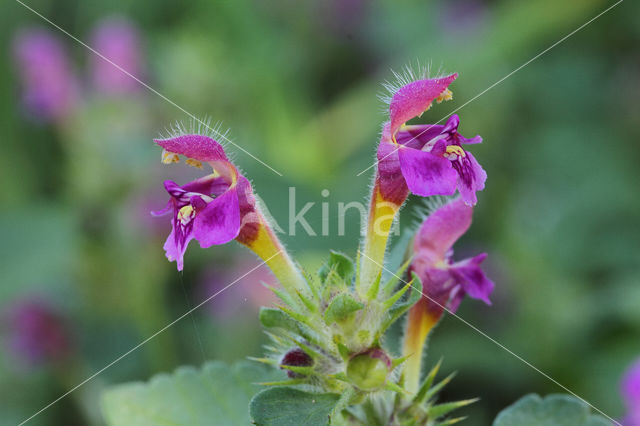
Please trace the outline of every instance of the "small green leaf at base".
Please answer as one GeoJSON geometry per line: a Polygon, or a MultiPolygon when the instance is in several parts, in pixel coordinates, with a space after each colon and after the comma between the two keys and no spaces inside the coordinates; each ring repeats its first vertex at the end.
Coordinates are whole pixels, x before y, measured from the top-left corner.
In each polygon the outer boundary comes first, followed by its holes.
{"type": "Polygon", "coordinates": [[[492,426],[519,426],[523,425],[532,426],[600,426],[611,425],[611,422],[600,416],[591,414],[591,410],[587,404],[577,398],[566,395],[549,395],[543,399],[536,394],[531,394],[522,398],[514,404],[501,411],[495,420],[492,426]]]}
{"type": "Polygon", "coordinates": [[[329,424],[330,415],[340,398],[338,394],[327,393],[319,394],[306,392],[286,387],[275,387],[259,392],[250,402],[250,414],[255,424],[259,426],[324,426],[329,424]]]}

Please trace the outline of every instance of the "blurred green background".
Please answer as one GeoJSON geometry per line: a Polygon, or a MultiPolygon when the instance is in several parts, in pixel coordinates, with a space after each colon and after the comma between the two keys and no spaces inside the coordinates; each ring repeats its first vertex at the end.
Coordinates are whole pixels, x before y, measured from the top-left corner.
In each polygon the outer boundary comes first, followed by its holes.
{"type": "MultiPolygon", "coordinates": [[[[137,37],[137,46],[121,65],[190,113],[222,122],[232,140],[282,173],[281,177],[232,146],[226,146],[282,228],[287,229],[290,187],[295,187],[298,206],[315,201],[307,217],[319,235],[281,236],[294,255],[311,271],[321,263],[329,247],[355,255],[360,226],[356,210],[349,213],[345,236],[337,236],[336,203],[365,200],[373,171],[355,176],[373,161],[384,112],[377,95],[392,72],[417,61],[461,74],[452,87],[454,100],[431,109],[420,122],[436,122],[613,3],[605,1],[393,1],[193,0],[125,1],[34,0],[24,2],[84,42],[101,43],[96,29],[117,21],[137,37]],[[331,205],[329,236],[320,235],[322,201],[331,205]]],[[[150,141],[172,123],[190,119],[182,111],[140,85],[123,82],[101,85],[97,69],[110,66],[15,1],[0,4],[1,65],[0,188],[0,298],[2,346],[0,353],[0,417],[4,425],[20,422],[258,263],[246,250],[236,244],[204,250],[192,243],[181,275],[164,257],[162,244],[170,229],[167,218],[151,218],[147,211],[162,208],[167,198],[160,183],[169,177],[183,182],[199,173],[182,165],[161,166],[159,150],[150,141]],[[64,48],[73,82],[72,106],[54,118],[33,110],[25,96],[25,69],[16,56],[16,39],[34,29],[48,32],[64,48]],[[34,329],[33,316],[43,319],[45,333],[65,336],[53,342],[66,349],[31,359],[14,344],[34,329]],[[34,303],[38,308],[23,321],[16,310],[34,303]]],[[[625,368],[640,354],[640,125],[640,25],[640,2],[626,1],[459,111],[465,136],[482,135],[485,142],[472,150],[488,173],[487,187],[480,195],[472,229],[457,246],[458,255],[488,251],[487,270],[497,285],[491,308],[465,300],[458,314],[614,418],[623,415],[618,383],[625,368]]],[[[264,339],[257,323],[257,306],[271,301],[258,282],[273,279],[260,269],[32,420],[33,425],[99,424],[98,393],[107,384],[149,378],[152,374],[211,359],[233,360],[260,353],[264,339]]],[[[499,410],[529,392],[548,394],[561,389],[456,319],[447,316],[430,341],[428,363],[444,358],[444,372],[459,372],[443,399],[481,397],[481,401],[459,413],[471,416],[464,424],[487,425],[499,410]]],[[[415,221],[420,200],[412,200],[402,213],[401,228],[415,221]]],[[[127,31],[118,26],[111,34],[115,39],[127,31]]]]}

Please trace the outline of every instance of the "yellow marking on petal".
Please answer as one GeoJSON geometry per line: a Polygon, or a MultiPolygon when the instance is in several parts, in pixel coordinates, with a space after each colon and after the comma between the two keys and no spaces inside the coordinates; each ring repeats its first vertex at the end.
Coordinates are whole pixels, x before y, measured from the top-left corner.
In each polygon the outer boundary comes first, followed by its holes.
{"type": "Polygon", "coordinates": [[[186,164],[191,166],[194,167],[202,169],[203,167],[202,163],[199,161],[194,159],[188,158],[185,161],[186,164]]]}
{"type": "Polygon", "coordinates": [[[446,153],[449,154],[455,154],[459,156],[464,157],[466,156],[466,154],[462,147],[455,145],[448,145],[446,149],[446,153]]]}
{"type": "Polygon", "coordinates": [[[440,103],[444,101],[447,101],[452,100],[453,96],[452,91],[448,89],[445,89],[436,99],[437,102],[440,103]]]}
{"type": "Polygon", "coordinates": [[[179,220],[184,224],[188,223],[192,218],[195,214],[195,211],[192,205],[186,205],[179,210],[177,215],[178,219],[179,220]]]}
{"type": "Polygon", "coordinates": [[[163,164],[168,164],[175,163],[179,162],[179,156],[176,154],[163,149],[162,153],[161,160],[163,164]]]}

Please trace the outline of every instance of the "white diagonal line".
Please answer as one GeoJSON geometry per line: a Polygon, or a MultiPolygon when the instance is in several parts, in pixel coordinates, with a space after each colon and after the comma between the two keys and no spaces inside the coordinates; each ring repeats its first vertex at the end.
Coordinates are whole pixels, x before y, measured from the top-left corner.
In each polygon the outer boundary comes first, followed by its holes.
{"type": "MultiPolygon", "coordinates": [[[[150,91],[169,103],[200,124],[209,130],[214,131],[208,124],[195,116],[176,103],[124,69],[119,65],[115,63],[96,50],[73,35],[50,20],[20,0],[14,0],[23,6],[57,29],[77,42],[105,61],[107,62],[143,86],[150,91]]],[[[224,140],[243,152],[252,158],[278,175],[283,176],[281,173],[252,154],[248,151],[225,136],[220,133],[219,138],[224,140]]]]}
{"type": "MultiPolygon", "coordinates": [[[[486,93],[505,80],[561,43],[606,13],[623,2],[623,0],[619,0],[580,26],[533,57],[503,77],[445,116],[436,122],[428,126],[422,132],[408,140],[406,143],[413,141],[434,126],[440,123],[467,105],[486,93]]],[[[388,154],[357,174],[356,177],[361,175],[376,165],[380,161],[384,159],[398,151],[399,147],[388,154]]]]}
{"type": "Polygon", "coordinates": [[[198,304],[164,327],[129,350],[90,376],[44,407],[20,423],[19,426],[23,425],[82,386],[93,379],[112,366],[129,355],[172,326],[208,302],[251,273],[265,264],[270,260],[281,253],[281,249],[273,255],[238,278],[225,287],[198,304]]]}
{"type": "MultiPolygon", "coordinates": [[[[574,396],[605,417],[614,423],[619,426],[623,426],[622,424],[615,420],[583,398],[578,395],[526,360],[519,355],[515,353],[499,342],[463,318],[451,311],[446,307],[425,294],[421,291],[418,292],[423,296],[469,327],[493,343],[513,356],[517,359],[531,368],[567,392],[574,396]]],[[[419,290],[410,283],[406,281],[358,249],[359,253],[370,260],[405,284],[410,285],[414,290],[419,290]]]]}

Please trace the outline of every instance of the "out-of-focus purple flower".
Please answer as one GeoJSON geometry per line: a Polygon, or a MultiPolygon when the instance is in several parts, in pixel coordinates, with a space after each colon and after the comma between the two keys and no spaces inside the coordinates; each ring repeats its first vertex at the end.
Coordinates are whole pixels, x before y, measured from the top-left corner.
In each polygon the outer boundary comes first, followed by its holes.
{"type": "Polygon", "coordinates": [[[61,361],[69,355],[71,348],[71,340],[68,329],[61,315],[53,309],[50,305],[39,299],[27,299],[12,307],[8,315],[9,337],[9,347],[16,356],[32,364],[37,364],[45,362],[56,362],[61,361]]]}
{"type": "Polygon", "coordinates": [[[455,114],[450,117],[445,125],[406,125],[406,122],[428,110],[434,101],[440,102],[453,96],[447,87],[457,78],[457,74],[439,78],[413,80],[413,73],[401,78],[402,87],[396,88],[389,85],[392,95],[389,101],[389,109],[390,121],[384,125],[378,152],[378,170],[377,185],[383,199],[398,204],[406,198],[408,191],[420,196],[443,195],[452,195],[458,189],[464,202],[469,205],[475,205],[477,201],[475,192],[482,190],[487,176],[473,155],[462,148],[462,144],[477,144],[483,140],[480,136],[468,139],[458,133],[459,117],[455,114]]]}
{"type": "Polygon", "coordinates": [[[23,88],[22,99],[26,110],[37,119],[46,121],[62,119],[72,112],[78,100],[78,85],[68,58],[63,46],[58,39],[47,30],[36,28],[21,30],[13,41],[13,50],[18,72],[23,88]]]}
{"type": "Polygon", "coordinates": [[[427,311],[437,315],[442,314],[442,305],[454,313],[465,295],[479,299],[490,305],[489,297],[494,288],[494,283],[486,277],[480,266],[487,256],[485,253],[457,262],[453,262],[453,245],[467,230],[471,223],[473,209],[464,203],[462,199],[457,199],[444,205],[431,214],[423,223],[414,241],[414,257],[411,264],[410,270],[416,273],[422,282],[424,294],[428,296],[426,303],[427,311]]]}
{"type": "MultiPolygon", "coordinates": [[[[139,34],[133,22],[123,17],[109,17],[99,22],[96,27],[91,38],[93,47],[111,61],[137,78],[141,78],[144,71],[144,64],[139,34]]],[[[123,94],[134,92],[140,88],[139,83],[112,64],[96,55],[91,55],[91,70],[93,82],[96,89],[103,93],[123,94]]]]}
{"type": "Polygon", "coordinates": [[[633,364],[625,374],[621,386],[621,391],[627,410],[627,415],[622,422],[623,426],[640,426],[640,359],[633,364]]]}
{"type": "Polygon", "coordinates": [[[239,254],[231,263],[227,262],[219,262],[205,271],[201,284],[197,292],[198,301],[207,299],[218,293],[207,305],[208,310],[217,318],[223,320],[230,319],[241,310],[245,315],[249,310],[256,314],[261,306],[268,306],[276,301],[275,295],[267,288],[259,283],[265,283],[271,286],[276,286],[277,280],[274,275],[266,268],[255,269],[258,264],[252,257],[239,254]],[[237,282],[219,294],[219,292],[237,280],[237,282]],[[254,271],[245,277],[240,278],[250,270],[254,271]]]}
{"type": "Polygon", "coordinates": [[[483,0],[455,0],[451,1],[443,2],[442,16],[439,20],[445,31],[450,33],[454,33],[467,35],[475,30],[484,23],[487,17],[487,6],[483,0]]]}
{"type": "Polygon", "coordinates": [[[181,186],[169,180],[164,182],[165,188],[171,197],[166,208],[152,214],[157,215],[173,212],[172,230],[164,246],[167,258],[171,261],[176,261],[178,270],[183,270],[183,256],[190,241],[195,238],[203,248],[226,243],[236,238],[249,240],[256,237],[250,234],[256,233],[257,214],[255,208],[255,199],[249,182],[228,159],[221,145],[211,137],[195,134],[187,134],[154,141],[164,149],[162,158],[165,163],[175,162],[179,160],[178,154],[187,157],[186,163],[202,169],[204,161],[212,167],[213,173],[181,186]]]}

